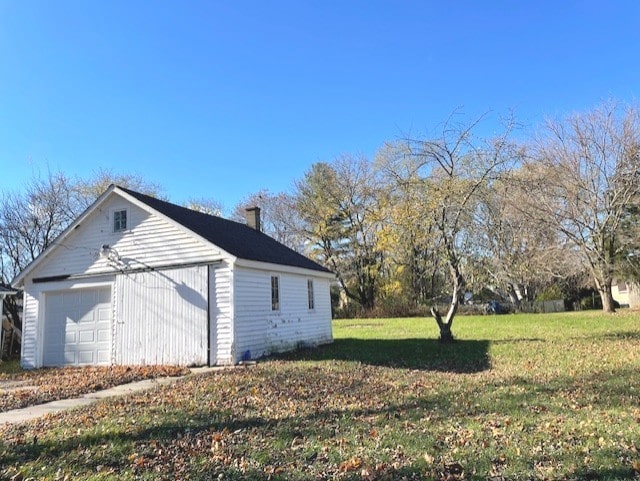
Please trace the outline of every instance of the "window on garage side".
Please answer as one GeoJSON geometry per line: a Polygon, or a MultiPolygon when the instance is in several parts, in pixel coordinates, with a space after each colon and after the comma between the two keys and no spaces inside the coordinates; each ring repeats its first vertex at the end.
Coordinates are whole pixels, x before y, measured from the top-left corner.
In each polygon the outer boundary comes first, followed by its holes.
{"type": "Polygon", "coordinates": [[[315,307],[314,298],[314,289],[313,280],[308,278],[307,283],[308,305],[308,309],[312,311],[315,307]]]}
{"type": "Polygon", "coordinates": [[[279,281],[279,276],[271,276],[271,305],[272,311],[276,311],[280,309],[279,281]]]}
{"type": "Polygon", "coordinates": [[[120,209],[113,212],[113,232],[121,232],[127,229],[127,209],[120,209]]]}

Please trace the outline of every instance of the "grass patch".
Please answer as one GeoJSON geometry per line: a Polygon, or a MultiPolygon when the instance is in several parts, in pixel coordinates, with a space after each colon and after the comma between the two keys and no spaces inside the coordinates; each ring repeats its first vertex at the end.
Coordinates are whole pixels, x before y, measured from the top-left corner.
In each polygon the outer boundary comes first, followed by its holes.
{"type": "Polygon", "coordinates": [[[0,429],[0,479],[14,476],[56,479],[253,479],[514,479],[631,479],[640,478],[640,316],[624,312],[611,317],[593,313],[460,317],[454,324],[454,333],[459,341],[450,346],[437,344],[437,328],[432,320],[408,319],[335,321],[335,344],[263,361],[256,366],[190,377],[172,386],[110,401],[26,424],[0,429]]]}
{"type": "Polygon", "coordinates": [[[20,365],[20,360],[9,360],[0,362],[0,380],[10,378],[16,375],[18,375],[24,372],[20,365]]]}

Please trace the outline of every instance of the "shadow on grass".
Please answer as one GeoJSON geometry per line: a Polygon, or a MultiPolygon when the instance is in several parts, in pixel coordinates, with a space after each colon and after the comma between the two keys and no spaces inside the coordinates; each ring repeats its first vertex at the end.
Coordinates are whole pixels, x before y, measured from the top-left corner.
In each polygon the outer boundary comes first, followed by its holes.
{"type": "Polygon", "coordinates": [[[276,358],[288,360],[330,360],[353,361],[376,366],[458,373],[475,373],[490,369],[490,361],[488,353],[490,342],[486,340],[458,340],[450,344],[443,344],[434,339],[370,339],[346,338],[336,340],[331,344],[311,349],[306,349],[280,355],[276,358]]]}
{"type": "MultiPolygon", "coordinates": [[[[132,470],[139,474],[144,471],[153,472],[158,466],[169,476],[156,476],[148,479],[176,479],[174,468],[183,469],[189,458],[199,456],[211,460],[212,447],[216,434],[232,452],[237,448],[245,454],[245,442],[233,442],[233,436],[241,437],[248,433],[254,436],[260,434],[269,442],[289,446],[297,437],[318,437],[329,440],[336,436],[335,425],[343,419],[384,415],[391,419],[409,409],[425,408],[442,402],[442,398],[438,397],[432,401],[423,400],[413,401],[407,404],[391,404],[369,409],[334,409],[320,410],[305,415],[272,418],[261,416],[237,417],[217,411],[206,410],[187,414],[179,410],[174,411],[174,419],[165,419],[149,427],[128,425],[114,428],[110,431],[78,428],[78,435],[71,434],[60,440],[40,440],[36,437],[24,438],[9,444],[0,439],[0,480],[6,479],[7,468],[16,468],[24,464],[41,461],[55,468],[61,463],[67,467],[90,472],[106,471],[111,468],[117,472],[132,470]],[[136,464],[135,458],[145,461],[136,464]]],[[[242,472],[217,460],[225,475],[224,479],[289,479],[284,477],[263,476],[259,473],[235,478],[242,472]]],[[[269,455],[274,464],[288,449],[274,449],[269,455]]],[[[189,472],[189,479],[213,479],[205,474],[202,478],[189,472]]],[[[198,465],[191,465],[186,469],[198,471],[198,465]]]]}
{"type": "Polygon", "coordinates": [[[636,331],[620,331],[622,332],[608,333],[590,336],[590,338],[596,339],[611,340],[640,340],[640,332],[636,331]]]}
{"type": "Polygon", "coordinates": [[[531,343],[543,343],[547,341],[540,338],[509,338],[505,339],[491,340],[491,344],[510,344],[531,343]]]}

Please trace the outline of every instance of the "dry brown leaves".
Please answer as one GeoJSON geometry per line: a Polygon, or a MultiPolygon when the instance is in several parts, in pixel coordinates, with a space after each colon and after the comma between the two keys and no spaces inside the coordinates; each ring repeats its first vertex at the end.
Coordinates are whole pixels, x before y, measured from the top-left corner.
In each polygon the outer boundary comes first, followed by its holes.
{"type": "Polygon", "coordinates": [[[41,369],[9,375],[0,375],[0,412],[48,402],[56,400],[71,398],[109,388],[118,385],[145,379],[180,376],[190,372],[187,368],[168,366],[112,366],[104,367],[54,368],[41,369]]]}
{"type": "MultiPolygon", "coordinates": [[[[491,371],[467,374],[398,369],[339,361],[305,362],[268,361],[248,369],[230,369],[187,378],[168,386],[100,403],[86,409],[52,415],[27,424],[0,429],[5,451],[0,442],[0,479],[28,466],[28,474],[50,467],[84,478],[109,471],[124,479],[274,479],[358,480],[427,479],[454,481],[469,479],[640,479],[640,409],[637,392],[636,340],[626,352],[609,351],[600,345],[588,348],[599,353],[595,368],[568,361],[557,373],[546,370],[528,371],[523,364],[495,362],[491,371]]],[[[521,362],[539,361],[534,351],[521,362]]],[[[542,352],[539,357],[551,357],[557,349],[542,352]]]]}

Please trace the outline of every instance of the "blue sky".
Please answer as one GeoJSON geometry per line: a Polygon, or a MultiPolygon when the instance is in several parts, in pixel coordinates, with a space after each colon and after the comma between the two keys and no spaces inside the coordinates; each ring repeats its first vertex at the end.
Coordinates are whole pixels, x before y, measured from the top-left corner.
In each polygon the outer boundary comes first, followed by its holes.
{"type": "Polygon", "coordinates": [[[611,97],[630,103],[640,96],[640,2],[634,1],[357,1],[275,1],[0,0],[0,186],[2,191],[20,189],[34,173],[50,170],[86,177],[101,167],[124,173],[136,173],[162,186],[172,202],[183,202],[192,196],[218,199],[229,211],[244,196],[263,188],[275,191],[287,190],[314,163],[348,153],[373,157],[383,143],[406,134],[430,132],[457,107],[470,117],[492,111],[482,128],[496,129],[498,117],[512,109],[521,122],[533,127],[544,118],[588,109],[611,97]]]}

